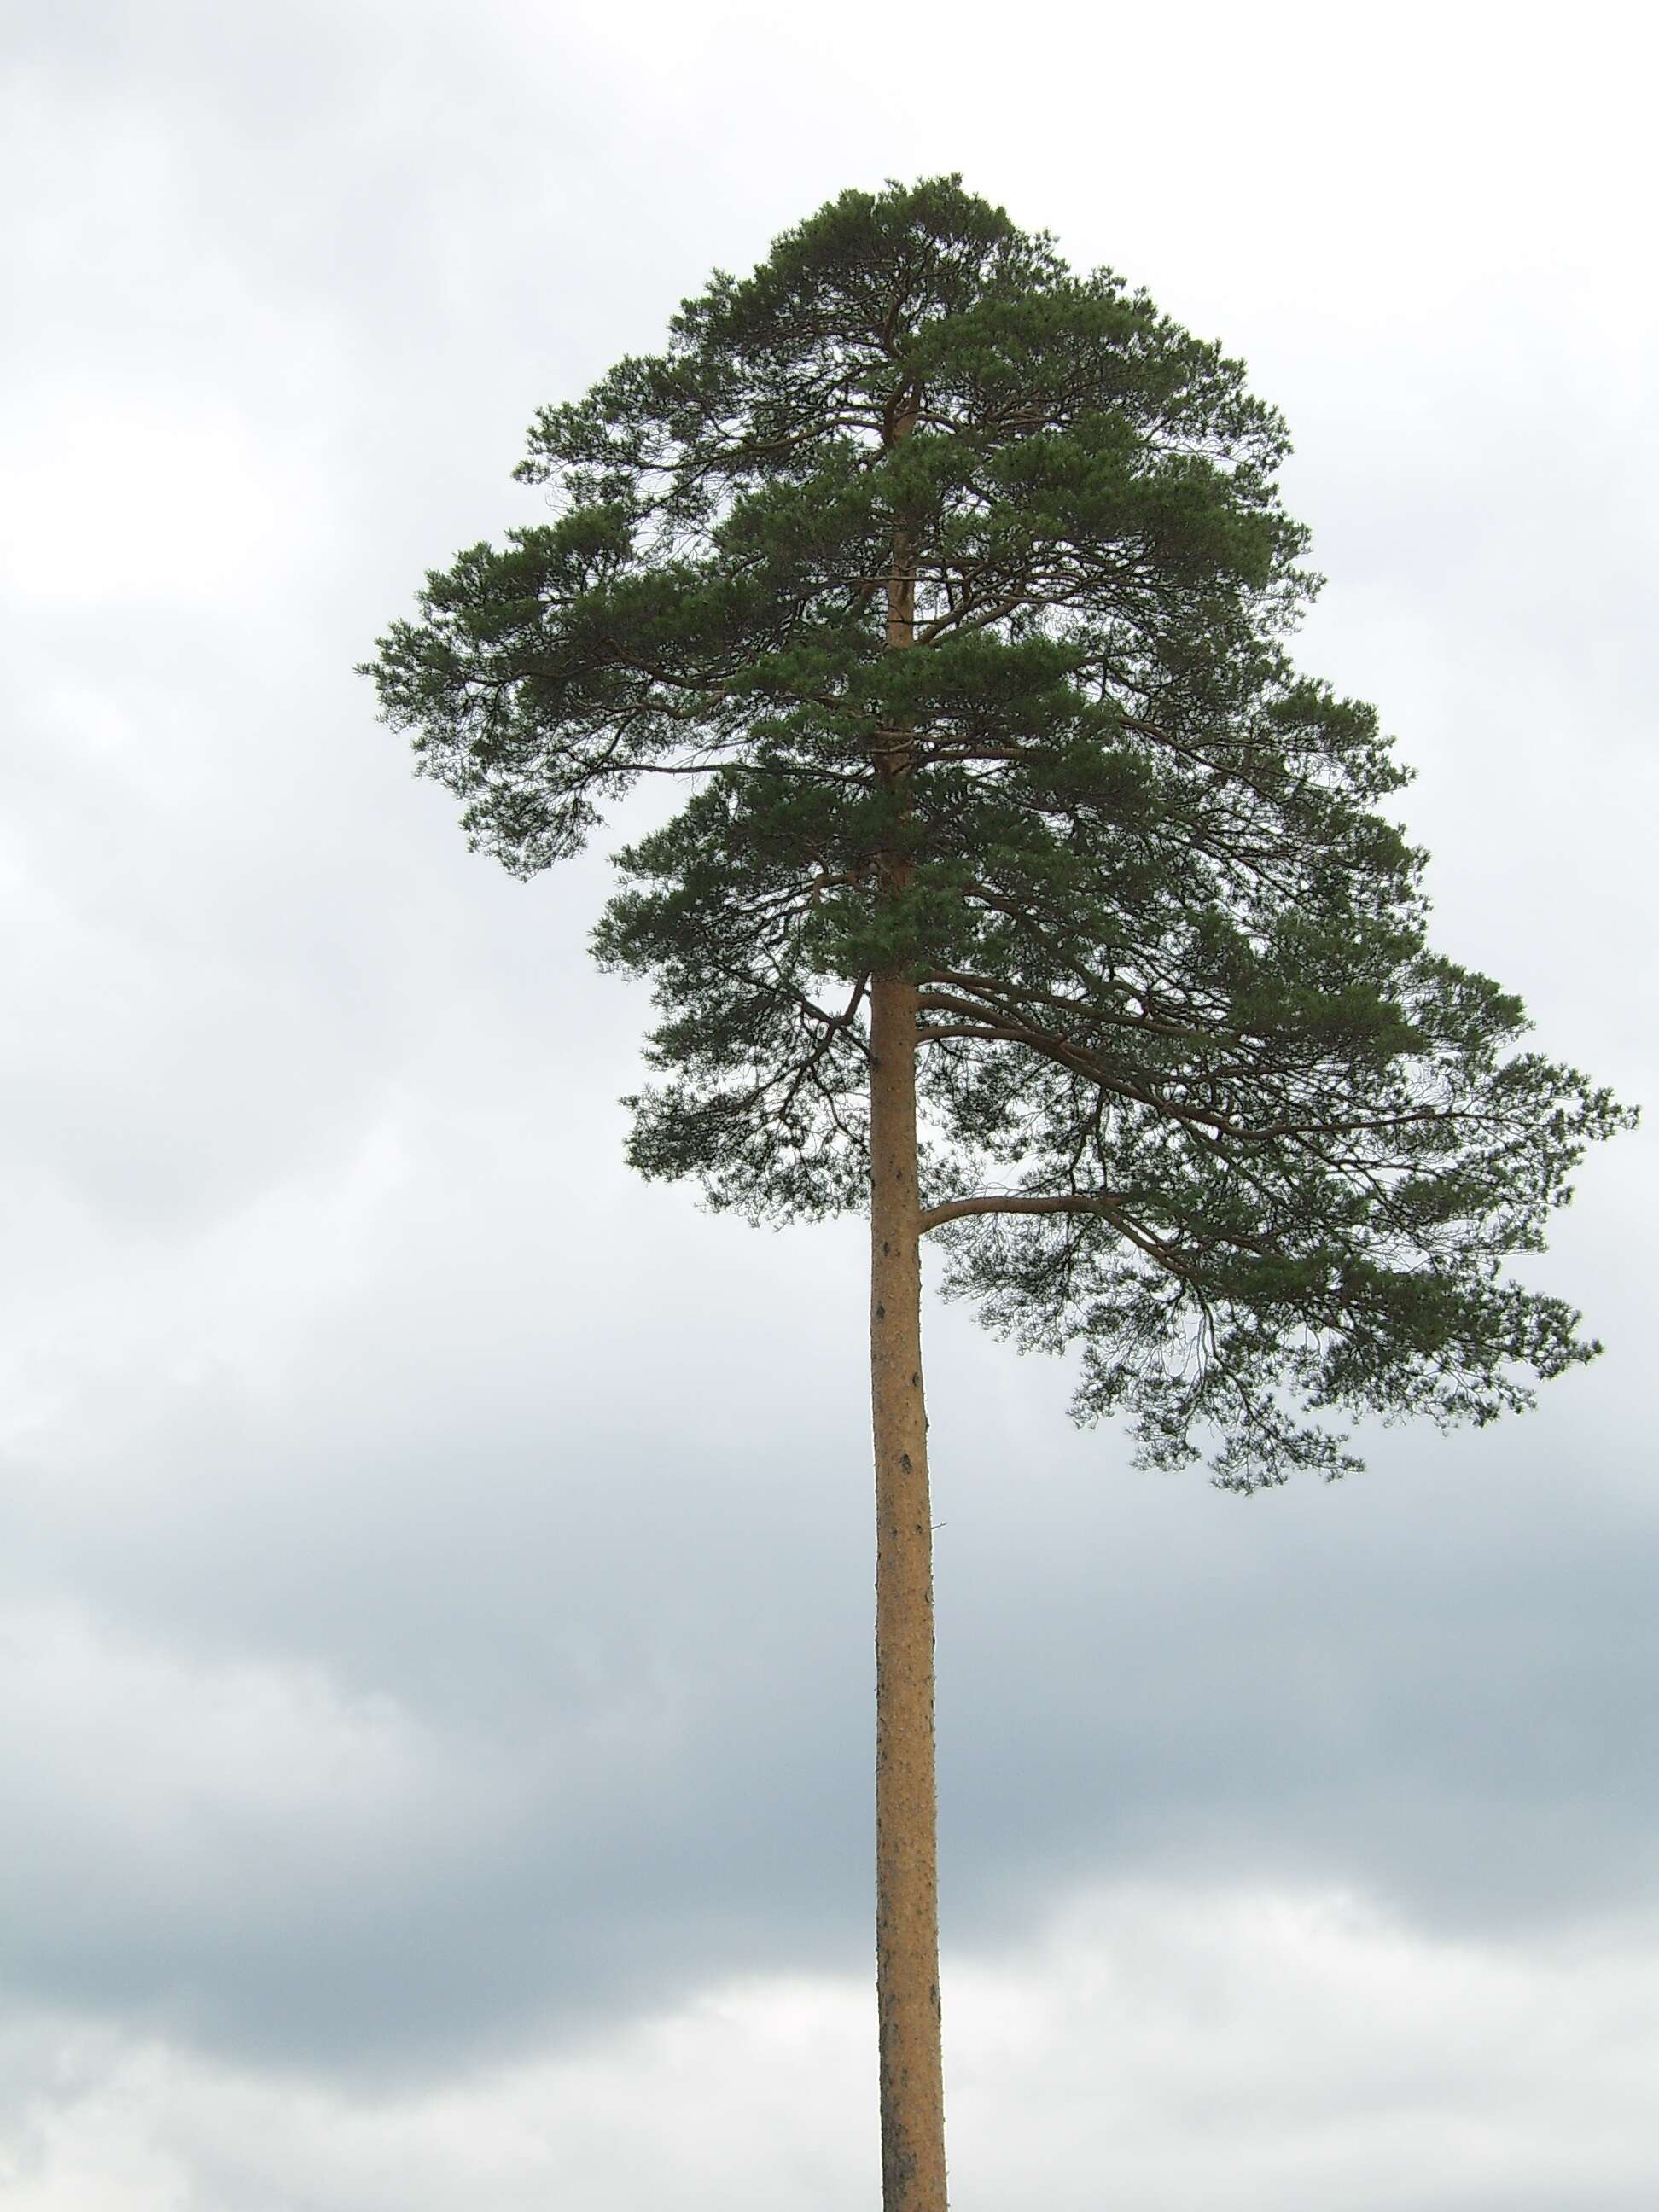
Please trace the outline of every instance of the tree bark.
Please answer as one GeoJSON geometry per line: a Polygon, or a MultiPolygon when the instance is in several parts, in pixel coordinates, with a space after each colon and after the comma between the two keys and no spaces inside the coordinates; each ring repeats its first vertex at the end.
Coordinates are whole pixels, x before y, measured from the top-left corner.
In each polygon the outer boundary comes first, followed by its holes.
{"type": "Polygon", "coordinates": [[[915,987],[902,973],[872,977],[871,1009],[872,1284],[871,1352],[877,1499],[877,1951],[884,2212],[946,2212],[936,1864],[933,1613],[930,1507],[920,1324],[920,1234],[916,1166],[915,987]]]}
{"type": "MultiPolygon", "coordinates": [[[[946,2212],[938,1927],[932,1529],[921,1345],[921,1232],[916,1127],[917,988],[907,966],[891,966],[872,975],[870,1000],[872,1230],[871,1361],[877,1514],[877,1966],[884,2212],[946,2212]]],[[[896,525],[887,593],[887,649],[908,650],[915,639],[915,578],[909,533],[896,525]]],[[[911,732],[898,728],[884,732],[874,763],[881,785],[902,804],[911,767],[911,732]]],[[[878,900],[901,900],[914,870],[902,838],[878,861],[878,900]]],[[[919,395],[897,394],[887,442],[899,444],[913,429],[919,395]]]]}

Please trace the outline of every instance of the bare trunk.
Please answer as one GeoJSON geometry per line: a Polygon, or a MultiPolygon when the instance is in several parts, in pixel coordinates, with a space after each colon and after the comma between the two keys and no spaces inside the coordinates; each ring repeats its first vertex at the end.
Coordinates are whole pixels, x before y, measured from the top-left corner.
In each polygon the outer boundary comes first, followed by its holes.
{"type": "MultiPolygon", "coordinates": [[[[932,1537],[921,1347],[920,1206],[917,1181],[916,1084],[916,986],[906,969],[889,968],[871,977],[872,1386],[877,1507],[877,1951],[884,2212],[946,2212],[937,1899],[932,1537]]],[[[912,550],[902,526],[896,528],[887,596],[887,648],[905,650],[914,643],[915,587],[912,550]]],[[[909,732],[886,732],[875,760],[881,783],[902,800],[910,771],[909,732]]],[[[912,878],[902,838],[879,862],[878,897],[900,897],[912,878]]],[[[916,395],[908,392],[896,402],[889,441],[908,437],[915,418],[916,395]]]]}
{"type": "Polygon", "coordinates": [[[892,972],[872,979],[872,1379],[877,1495],[877,1936],[884,2212],[945,2212],[937,1896],[931,1521],[921,1355],[919,1206],[916,1176],[915,985],[892,972]]]}

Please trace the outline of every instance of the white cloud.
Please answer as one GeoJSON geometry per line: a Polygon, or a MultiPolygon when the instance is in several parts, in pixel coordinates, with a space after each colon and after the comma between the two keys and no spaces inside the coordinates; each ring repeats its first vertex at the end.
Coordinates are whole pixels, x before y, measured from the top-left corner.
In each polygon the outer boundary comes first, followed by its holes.
{"type": "Polygon", "coordinates": [[[113,398],[96,386],[57,392],[47,411],[37,401],[0,422],[0,463],[7,479],[7,517],[0,544],[0,586],[15,600],[76,605],[160,605],[183,595],[197,605],[237,605],[293,572],[326,509],[323,471],[276,446],[270,422],[247,419],[222,394],[200,392],[113,398]]]}
{"type": "Polygon", "coordinates": [[[959,2039],[956,2144],[962,2210],[1031,2198],[1080,2212],[1105,2198],[1157,2212],[1222,2202],[1240,2212],[1297,2212],[1339,2202],[1358,2212],[1638,2202],[1650,2138],[1642,2079],[1659,2052],[1638,2008],[1656,1940],[1565,1952],[1425,1941],[1349,1894],[1152,1889],[1085,1899],[1060,1917],[1017,1967],[958,1969],[951,1989],[959,2039]]]}

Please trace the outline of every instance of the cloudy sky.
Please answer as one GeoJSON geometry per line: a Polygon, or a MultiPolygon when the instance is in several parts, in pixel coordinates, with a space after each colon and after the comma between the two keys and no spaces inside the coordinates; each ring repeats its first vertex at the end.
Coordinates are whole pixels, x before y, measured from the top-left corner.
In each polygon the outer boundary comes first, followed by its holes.
{"type": "MultiPolygon", "coordinates": [[[[871,1546],[858,1225],[758,1234],[624,1172],[622,1110],[647,1007],[585,964],[604,852],[526,888],[474,858],[351,672],[429,565],[541,509],[508,476],[532,410],[657,339],[675,302],[843,187],[947,169],[1243,356],[1297,437],[1286,489],[1331,582],[1301,646],[1306,664],[1378,704],[1419,774],[1406,818],[1431,849],[1441,945],[1526,994],[1547,1049],[1652,1103],[1655,331],[1648,46],[1615,7],[886,9],[291,0],[274,8],[7,0],[3,17],[0,571],[4,1255],[0,1390],[0,2183],[26,2212],[853,2212],[877,2194],[869,1887],[871,1546]]],[[[958,2210],[1616,2212],[1651,2203],[1659,1936],[1659,1508],[1649,1390],[1659,1152],[1645,1132],[1593,1159],[1538,1279],[1583,1304],[1608,1350],[1526,1421],[1466,1437],[1382,1431],[1364,1477],[1244,1500],[1129,1469],[1120,1438],[1068,1427],[1063,1369],[1014,1357],[954,1309],[928,1315],[937,1488],[947,2075],[958,2210]]]]}

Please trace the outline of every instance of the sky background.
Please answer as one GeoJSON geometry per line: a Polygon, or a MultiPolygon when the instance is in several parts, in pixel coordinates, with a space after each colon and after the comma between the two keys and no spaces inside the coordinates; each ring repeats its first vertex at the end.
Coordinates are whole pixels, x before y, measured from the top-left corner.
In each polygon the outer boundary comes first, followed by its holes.
{"type": "MultiPolygon", "coordinates": [[[[586,965],[605,850],[525,887],[474,857],[351,672],[429,568],[542,508],[508,477],[532,410],[659,340],[675,303],[843,188],[951,169],[1085,266],[1105,261],[1245,360],[1296,438],[1285,491],[1330,580],[1298,657],[1380,708],[1419,777],[1401,805],[1431,851],[1440,945],[1525,994],[1543,1048],[1650,1106],[1659,1095],[1651,1014],[1656,423],[1650,31],[1624,7],[877,9],[289,1],[275,9],[7,0],[0,108],[0,2185],[21,2212],[848,2212],[878,2195],[870,1909],[871,1524],[859,1224],[759,1233],[627,1176],[620,1154],[645,996],[586,965]]],[[[1608,1349],[1528,1419],[1471,1437],[1380,1431],[1364,1476],[1243,1499],[1130,1469],[1118,1435],[1070,1429],[1063,1366],[1017,1357],[951,1308],[927,1313],[936,1488],[947,2087],[957,2211],[1632,2212],[1652,2203],[1659,2037],[1659,1509],[1650,1400],[1659,1158],[1651,1128],[1598,1154],[1534,1279],[1581,1304],[1608,1349]]]]}

